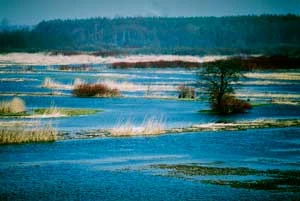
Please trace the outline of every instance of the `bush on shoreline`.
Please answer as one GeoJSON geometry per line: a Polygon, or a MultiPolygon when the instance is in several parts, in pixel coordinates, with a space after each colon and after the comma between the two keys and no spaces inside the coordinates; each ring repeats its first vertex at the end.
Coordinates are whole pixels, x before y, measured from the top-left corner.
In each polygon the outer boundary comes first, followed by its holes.
{"type": "Polygon", "coordinates": [[[223,96],[221,102],[221,106],[219,106],[215,103],[212,103],[212,109],[213,111],[217,111],[222,114],[223,114],[242,113],[252,108],[251,104],[243,100],[237,99],[236,97],[228,95],[224,95],[226,96],[223,96]]]}

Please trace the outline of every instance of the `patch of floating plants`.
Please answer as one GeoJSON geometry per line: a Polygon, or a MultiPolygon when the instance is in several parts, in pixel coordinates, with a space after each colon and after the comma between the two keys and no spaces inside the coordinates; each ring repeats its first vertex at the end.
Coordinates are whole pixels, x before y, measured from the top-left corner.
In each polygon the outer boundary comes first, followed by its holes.
{"type": "Polygon", "coordinates": [[[300,188],[300,170],[258,170],[249,168],[241,167],[220,167],[204,166],[197,164],[158,164],[156,165],[151,165],[150,168],[156,169],[167,170],[167,173],[162,175],[171,177],[191,179],[195,178],[195,180],[205,184],[222,185],[229,186],[233,188],[240,188],[256,190],[268,190],[272,191],[293,192],[299,192],[300,188]],[[201,176],[201,179],[197,179],[194,177],[198,177],[201,176]],[[262,179],[255,179],[258,177],[262,177],[262,179]],[[243,177],[247,177],[247,179],[243,179],[243,177]],[[249,179],[249,175],[251,179],[249,179]]]}

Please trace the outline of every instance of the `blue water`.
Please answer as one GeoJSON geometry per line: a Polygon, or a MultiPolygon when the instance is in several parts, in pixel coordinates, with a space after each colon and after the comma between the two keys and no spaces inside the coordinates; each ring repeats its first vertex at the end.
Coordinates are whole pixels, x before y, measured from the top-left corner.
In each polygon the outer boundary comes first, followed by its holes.
{"type": "MultiPolygon", "coordinates": [[[[224,167],[247,167],[264,170],[269,169],[300,170],[300,127],[293,128],[267,129],[227,132],[208,132],[188,134],[171,134],[154,137],[104,138],[85,140],[69,140],[52,143],[13,145],[0,146],[0,200],[145,200],[280,200],[300,200],[300,193],[273,192],[242,189],[236,189],[226,186],[207,185],[198,181],[162,176],[158,176],[156,171],[148,166],[155,164],[183,164],[198,163],[213,164],[224,167]]],[[[61,90],[46,89],[41,87],[43,80],[47,77],[64,84],[72,84],[75,78],[80,78],[89,82],[100,80],[110,79],[148,85],[160,83],[177,86],[183,83],[194,85],[198,78],[195,71],[188,71],[181,68],[175,69],[109,69],[102,65],[94,65],[95,72],[59,72],[54,65],[51,70],[44,66],[33,66],[33,72],[20,72],[24,67],[17,66],[1,68],[0,78],[21,78],[30,79],[23,82],[0,81],[0,93],[18,92],[25,93],[21,98],[26,102],[26,107],[30,110],[37,108],[47,108],[51,106],[70,108],[88,108],[105,110],[96,114],[64,118],[46,119],[40,120],[44,122],[51,121],[53,126],[59,130],[75,132],[83,130],[110,128],[114,127],[122,120],[131,120],[134,125],[140,125],[147,117],[158,116],[163,118],[167,128],[184,127],[199,123],[206,123],[222,121],[234,121],[264,119],[299,119],[300,107],[291,105],[267,105],[253,108],[246,113],[228,116],[221,116],[210,114],[201,113],[197,111],[210,109],[207,101],[189,101],[150,99],[142,98],[146,92],[123,92],[123,95],[134,96],[142,96],[138,98],[78,98],[70,96],[71,90],[61,90]],[[55,91],[66,92],[68,96],[37,96],[25,94],[30,92],[47,93],[55,91]],[[119,76],[108,78],[112,74],[118,74],[119,76]]],[[[254,93],[262,93],[269,92],[289,94],[299,94],[300,81],[289,81],[288,85],[264,85],[238,86],[240,91],[247,90],[254,93]]],[[[2,94],[0,100],[10,100],[12,96],[6,96],[2,94]]],[[[177,97],[176,92],[163,92],[163,95],[171,95],[177,97]]],[[[17,119],[11,118],[1,118],[1,121],[9,121],[17,119]]],[[[270,97],[263,97],[259,100],[269,101],[270,97]]]]}
{"type": "MultiPolygon", "coordinates": [[[[47,122],[51,121],[54,127],[60,130],[69,131],[74,131],[96,129],[111,128],[116,126],[121,121],[125,121],[130,120],[133,125],[139,126],[146,119],[154,116],[162,118],[164,123],[167,128],[177,128],[190,126],[194,124],[227,121],[247,121],[259,119],[295,119],[299,118],[300,110],[300,106],[288,105],[279,105],[275,104],[256,107],[246,113],[233,115],[228,116],[228,115],[223,116],[197,112],[201,110],[209,109],[209,103],[202,101],[190,101],[168,100],[153,99],[131,98],[90,98],[62,97],[48,96],[44,97],[34,96],[25,96],[21,98],[26,102],[27,109],[46,108],[53,106],[65,108],[87,108],[103,110],[103,111],[96,114],[63,118],[43,119],[42,121],[47,122]]],[[[0,100],[10,100],[11,97],[0,96],[0,100]]],[[[13,119],[11,118],[2,118],[2,120],[8,121],[13,119]]],[[[28,121],[32,119],[24,119],[28,121]]]]}
{"type": "Polygon", "coordinates": [[[273,129],[225,132],[208,132],[189,134],[167,135],[156,137],[106,138],[87,140],[74,140],[49,143],[0,146],[0,200],[154,200],[259,200],[300,199],[300,193],[294,193],[259,191],[233,188],[224,186],[208,185],[184,179],[160,176],[150,169],[149,165],[155,164],[204,163],[216,162],[225,167],[247,167],[259,169],[300,169],[300,128],[286,128],[284,129],[273,129]]]}

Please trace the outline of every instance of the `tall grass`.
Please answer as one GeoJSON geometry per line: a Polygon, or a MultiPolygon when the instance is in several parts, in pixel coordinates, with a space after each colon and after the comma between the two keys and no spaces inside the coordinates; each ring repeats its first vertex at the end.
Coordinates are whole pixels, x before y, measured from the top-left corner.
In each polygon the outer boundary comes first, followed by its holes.
{"type": "Polygon", "coordinates": [[[147,135],[151,135],[160,134],[164,132],[165,128],[165,121],[164,117],[160,116],[161,117],[150,117],[149,119],[145,119],[142,125],[142,134],[147,135]]]}
{"type": "Polygon", "coordinates": [[[42,87],[52,89],[65,89],[69,90],[73,88],[73,85],[63,84],[55,81],[48,77],[47,76],[44,80],[44,81],[42,85],[42,87]]]}
{"type": "Polygon", "coordinates": [[[75,86],[72,93],[74,96],[83,97],[111,97],[120,96],[120,94],[119,90],[115,88],[111,88],[104,84],[80,84],[75,86]]]}
{"type": "Polygon", "coordinates": [[[19,113],[24,112],[26,111],[25,102],[21,99],[17,97],[16,97],[9,101],[4,101],[0,102],[0,113],[9,114],[19,113]]]}
{"type": "Polygon", "coordinates": [[[114,88],[119,90],[120,91],[175,91],[176,89],[174,86],[165,84],[156,84],[150,85],[140,84],[128,82],[118,82],[110,80],[106,80],[97,82],[99,83],[107,85],[110,88],[114,88]]]}
{"type": "Polygon", "coordinates": [[[79,78],[75,78],[73,85],[73,86],[77,86],[83,84],[85,84],[85,81],[84,81],[79,78]]]}
{"type": "Polygon", "coordinates": [[[49,142],[57,140],[57,131],[49,124],[47,125],[42,127],[41,125],[38,127],[27,128],[22,126],[12,127],[14,128],[8,128],[6,127],[0,128],[0,144],[17,144],[21,143],[40,142],[49,142]]]}
{"type": "Polygon", "coordinates": [[[140,126],[135,126],[131,121],[131,120],[124,121],[120,121],[116,126],[109,131],[111,136],[120,137],[130,136],[145,135],[155,135],[164,133],[165,129],[165,122],[163,117],[152,117],[148,118],[145,118],[145,119],[140,126]]]}

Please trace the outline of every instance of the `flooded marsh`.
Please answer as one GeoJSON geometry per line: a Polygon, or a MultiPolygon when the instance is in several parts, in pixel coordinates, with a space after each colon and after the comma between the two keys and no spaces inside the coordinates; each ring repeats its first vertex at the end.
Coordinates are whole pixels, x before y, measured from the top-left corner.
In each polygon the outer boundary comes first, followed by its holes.
{"type": "Polygon", "coordinates": [[[1,140],[0,153],[0,200],[64,200],[68,199],[89,200],[238,200],[263,200],[300,199],[299,179],[300,157],[300,92],[299,69],[290,70],[255,70],[245,73],[244,77],[234,84],[237,97],[252,104],[252,108],[243,113],[228,115],[221,115],[211,112],[208,95],[199,83],[202,78],[198,73],[201,68],[185,68],[181,66],[162,68],[112,68],[110,64],[114,62],[144,62],[165,60],[170,61],[182,60],[195,62],[214,61],[218,56],[199,57],[167,55],[149,55],[121,57],[104,57],[88,55],[71,56],[15,53],[0,56],[0,98],[2,110],[0,117],[1,140]],[[83,84],[103,84],[109,88],[118,90],[118,96],[74,96],[73,89],[83,84]],[[179,99],[181,85],[194,91],[196,97],[179,99]],[[10,103],[15,98],[22,100],[13,107],[10,103]],[[48,131],[49,137],[41,140],[33,136],[45,137],[48,131]],[[32,139],[24,139],[30,135],[32,139]],[[50,122],[52,127],[46,127],[50,122]]]}

